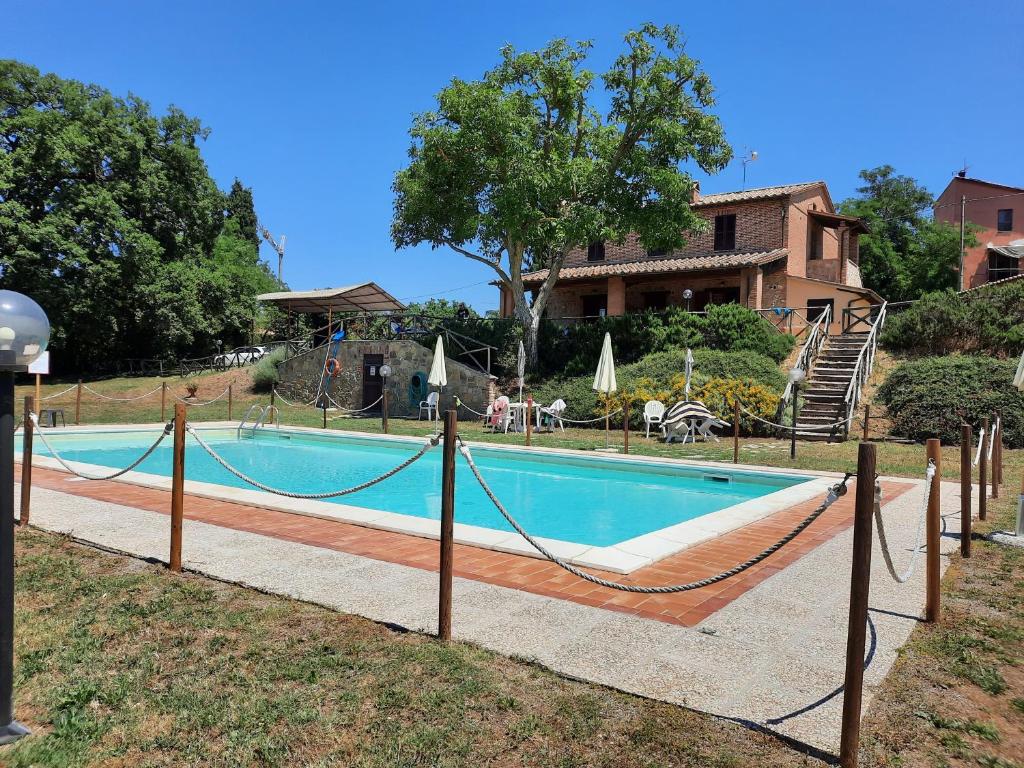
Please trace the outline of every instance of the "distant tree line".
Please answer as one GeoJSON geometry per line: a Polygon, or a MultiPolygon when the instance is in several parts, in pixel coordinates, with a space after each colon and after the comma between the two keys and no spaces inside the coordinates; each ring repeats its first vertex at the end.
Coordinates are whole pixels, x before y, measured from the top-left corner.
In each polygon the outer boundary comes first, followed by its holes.
{"type": "Polygon", "coordinates": [[[63,371],[93,372],[126,358],[173,358],[210,354],[219,338],[226,347],[247,342],[254,327],[264,322],[254,296],[278,286],[268,266],[258,255],[259,238],[251,191],[236,179],[227,195],[216,187],[198,148],[209,132],[197,119],[172,106],[164,115],[153,115],[148,104],[132,94],[123,99],[100,87],[58,77],[13,60],[0,60],[0,287],[29,294],[46,309],[53,327],[52,346],[56,366],[63,371]]]}

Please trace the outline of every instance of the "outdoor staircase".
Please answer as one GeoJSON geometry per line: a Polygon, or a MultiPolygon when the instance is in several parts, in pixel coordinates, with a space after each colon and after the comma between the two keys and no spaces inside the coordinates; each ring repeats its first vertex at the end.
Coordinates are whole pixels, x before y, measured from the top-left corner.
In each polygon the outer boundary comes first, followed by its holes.
{"type": "Polygon", "coordinates": [[[855,372],[858,357],[868,340],[869,333],[847,333],[828,337],[812,366],[807,379],[800,393],[802,401],[797,418],[797,435],[800,440],[823,441],[846,440],[849,424],[840,425],[830,432],[820,428],[846,418],[846,395],[855,372]]]}

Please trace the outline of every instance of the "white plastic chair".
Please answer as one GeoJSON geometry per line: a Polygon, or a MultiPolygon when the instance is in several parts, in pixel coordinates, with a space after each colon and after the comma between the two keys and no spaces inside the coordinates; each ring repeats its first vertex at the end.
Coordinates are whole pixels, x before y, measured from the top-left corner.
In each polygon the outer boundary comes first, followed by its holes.
{"type": "Polygon", "coordinates": [[[427,397],[427,399],[419,402],[419,408],[418,419],[422,419],[424,410],[426,411],[428,420],[433,420],[436,414],[439,398],[439,392],[430,392],[427,397]]]}
{"type": "Polygon", "coordinates": [[[650,430],[652,425],[662,425],[666,408],[664,404],[659,401],[651,400],[646,403],[644,407],[644,420],[646,428],[646,437],[650,438],[650,430]]]}
{"type": "Polygon", "coordinates": [[[553,431],[556,425],[560,427],[563,432],[565,431],[563,422],[561,417],[567,406],[563,399],[557,399],[549,406],[541,408],[541,414],[550,417],[553,431]]]}
{"type": "Polygon", "coordinates": [[[493,431],[496,432],[500,429],[507,434],[508,429],[512,421],[512,417],[509,398],[503,395],[496,398],[491,409],[491,420],[493,431]]]}

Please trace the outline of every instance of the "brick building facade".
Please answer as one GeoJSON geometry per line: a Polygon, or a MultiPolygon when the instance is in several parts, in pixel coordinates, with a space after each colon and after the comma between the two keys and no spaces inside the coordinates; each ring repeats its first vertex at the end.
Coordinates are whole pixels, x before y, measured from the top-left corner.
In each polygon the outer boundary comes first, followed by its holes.
{"type": "MultiPolygon", "coordinates": [[[[574,318],[609,315],[681,305],[700,311],[710,304],[737,302],[753,309],[819,307],[831,304],[837,319],[842,309],[876,303],[881,297],[862,287],[858,262],[858,237],[866,228],[861,220],[837,214],[823,181],[701,196],[697,190],[690,207],[706,222],[702,232],[692,234],[684,248],[668,253],[646,251],[634,235],[619,243],[597,243],[569,254],[547,306],[546,315],[553,318],[574,318]]],[[[545,269],[523,275],[526,288],[536,290],[548,274],[545,269]]],[[[511,295],[502,288],[501,315],[512,315],[511,295]]]]}

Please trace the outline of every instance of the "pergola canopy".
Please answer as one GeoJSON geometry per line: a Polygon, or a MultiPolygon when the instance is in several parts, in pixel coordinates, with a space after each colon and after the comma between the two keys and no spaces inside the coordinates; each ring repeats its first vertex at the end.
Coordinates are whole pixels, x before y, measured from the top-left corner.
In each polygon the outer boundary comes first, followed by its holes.
{"type": "Polygon", "coordinates": [[[405,309],[404,305],[372,281],[352,286],[305,291],[288,291],[263,294],[256,296],[259,301],[275,304],[283,309],[299,314],[359,312],[373,313],[380,312],[401,311],[405,309]]]}

